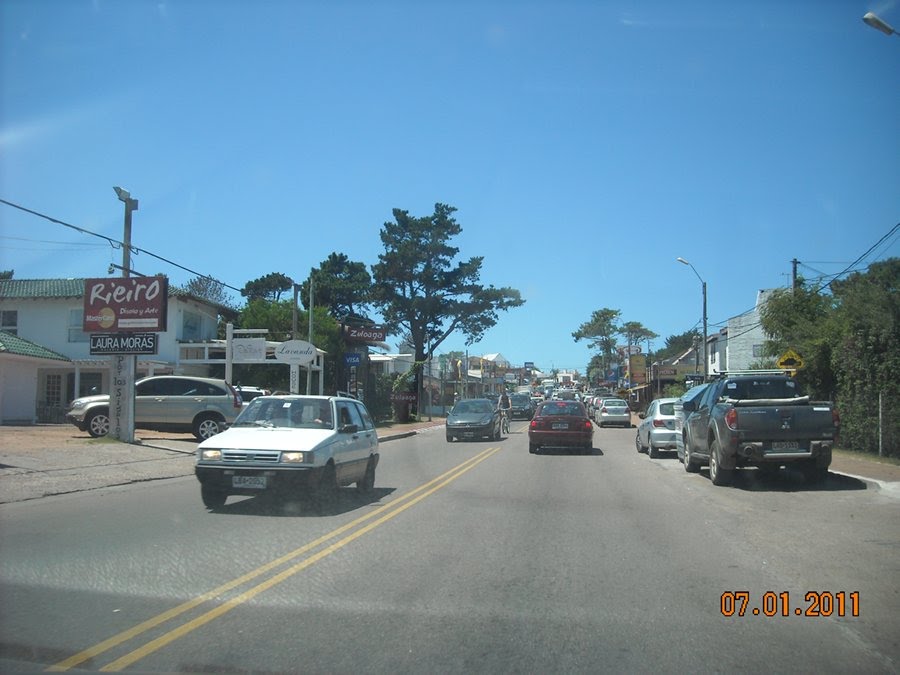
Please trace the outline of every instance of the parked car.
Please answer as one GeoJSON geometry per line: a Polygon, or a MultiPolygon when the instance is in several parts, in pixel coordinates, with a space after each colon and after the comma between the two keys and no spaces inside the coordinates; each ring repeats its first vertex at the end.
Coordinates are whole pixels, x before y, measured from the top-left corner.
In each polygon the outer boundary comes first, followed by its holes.
{"type": "Polygon", "coordinates": [[[809,482],[815,483],[825,479],[832,459],[832,451],[839,428],[839,415],[829,401],[812,401],[803,394],[797,382],[784,372],[759,371],[752,373],[743,371],[739,374],[724,374],[706,389],[698,401],[684,404],[684,410],[692,413],[687,419],[688,433],[685,438],[684,465],[687,472],[696,472],[703,463],[708,464],[711,482],[717,486],[729,484],[736,469],[753,465],[763,471],[774,471],[788,464],[798,468],[809,482]]]}
{"type": "Polygon", "coordinates": [[[257,495],[266,492],[287,496],[313,496],[325,506],[336,497],[339,487],[354,484],[360,492],[370,492],[374,487],[376,467],[379,461],[378,440],[374,422],[363,403],[355,399],[342,397],[287,395],[256,397],[243,411],[228,430],[199,444],[194,472],[200,484],[202,501],[209,509],[224,506],[228,495],[257,495]]]}
{"type": "Polygon", "coordinates": [[[459,439],[466,439],[487,438],[493,440],[499,440],[501,436],[501,416],[496,404],[488,398],[480,398],[476,399],[465,399],[456,403],[448,415],[446,423],[446,438],[448,442],[459,439]]]}
{"type": "Polygon", "coordinates": [[[543,403],[539,406],[529,426],[529,453],[535,454],[545,447],[575,447],[587,454],[591,453],[593,446],[593,424],[581,402],[554,399],[543,403]]]}
{"type": "Polygon", "coordinates": [[[510,395],[510,419],[532,419],[535,411],[535,407],[529,394],[521,394],[515,393],[510,395]]]}
{"type": "Polygon", "coordinates": [[[594,415],[594,419],[599,427],[612,426],[621,426],[625,428],[632,427],[631,412],[626,401],[619,398],[604,398],[597,407],[594,415]]]}
{"type": "Polygon", "coordinates": [[[673,406],[673,412],[675,419],[676,451],[678,457],[680,461],[684,462],[684,456],[685,438],[687,431],[686,418],[690,413],[684,410],[683,407],[685,402],[697,402],[709,385],[709,382],[692,387],[678,398],[673,406]]]}
{"type": "MultiPolygon", "coordinates": [[[[191,432],[201,441],[224,431],[228,424],[232,423],[243,408],[240,396],[234,388],[224,380],[186,376],[165,375],[143,378],[135,384],[134,428],[168,431],[191,432]]],[[[86,431],[93,437],[107,436],[110,428],[109,399],[108,393],[74,399],[66,414],[66,419],[82,431],[86,431]]]]}
{"type": "Polygon", "coordinates": [[[661,449],[676,449],[676,439],[674,405],[677,400],[676,398],[661,398],[652,401],[647,411],[639,414],[641,421],[638,425],[636,435],[636,446],[638,452],[647,452],[651,458],[657,458],[661,449]]]}

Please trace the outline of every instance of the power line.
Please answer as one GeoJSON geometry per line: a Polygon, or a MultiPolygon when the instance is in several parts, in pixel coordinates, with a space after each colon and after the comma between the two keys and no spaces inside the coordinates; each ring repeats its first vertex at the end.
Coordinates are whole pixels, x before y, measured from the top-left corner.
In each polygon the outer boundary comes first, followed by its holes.
{"type": "MultiPolygon", "coordinates": [[[[66,222],[6,200],[0,198],[1,203],[38,217],[74,230],[80,233],[97,237],[106,241],[114,248],[121,249],[125,247],[125,243],[115,239],[66,222]]],[[[131,244],[130,251],[136,254],[142,253],[199,277],[209,279],[231,290],[241,293],[241,289],[232,286],[209,275],[201,273],[166,258],[131,244]]]]}

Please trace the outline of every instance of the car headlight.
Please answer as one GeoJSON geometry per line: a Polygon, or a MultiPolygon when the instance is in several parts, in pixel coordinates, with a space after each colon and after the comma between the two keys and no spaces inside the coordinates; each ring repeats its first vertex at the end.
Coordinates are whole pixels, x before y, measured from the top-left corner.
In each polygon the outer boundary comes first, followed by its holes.
{"type": "Polygon", "coordinates": [[[221,461],[222,457],[222,451],[219,449],[205,449],[201,451],[201,460],[210,461],[221,461]]]}
{"type": "Polygon", "coordinates": [[[281,453],[281,461],[285,463],[307,463],[312,461],[312,453],[308,452],[290,451],[281,453]]]}
{"type": "Polygon", "coordinates": [[[86,405],[86,401],[82,399],[75,399],[71,404],[71,409],[81,408],[85,406],[86,405]]]}

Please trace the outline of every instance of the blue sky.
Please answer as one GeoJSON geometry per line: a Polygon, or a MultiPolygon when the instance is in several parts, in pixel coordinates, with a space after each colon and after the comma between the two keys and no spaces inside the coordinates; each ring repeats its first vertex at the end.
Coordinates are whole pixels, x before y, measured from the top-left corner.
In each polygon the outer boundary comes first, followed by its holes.
{"type": "MultiPolygon", "coordinates": [[[[570,336],[598,308],[620,309],[623,321],[639,321],[665,339],[701,325],[701,281],[675,257],[686,257],[708,284],[710,333],[754,305],[757,290],[789,285],[793,257],[807,279],[839,273],[862,255],[900,221],[900,37],[881,34],[860,21],[867,10],[900,28],[900,4],[889,1],[555,2],[301,2],[4,0],[0,10],[0,198],[112,238],[122,237],[122,207],[111,186],[124,185],[138,201],[132,244],[235,287],[273,271],[302,280],[334,250],[371,266],[381,249],[378,232],[395,207],[428,216],[437,201],[453,205],[464,232],[455,240],[462,257],[484,256],[483,283],[519,288],[527,304],[508,313],[469,353],[501,353],[514,363],[583,370],[591,352],[570,336]]],[[[15,278],[102,277],[122,253],[97,239],[0,204],[0,269],[15,269],[15,278]]],[[[134,270],[184,283],[194,275],[140,253],[131,260],[134,270]]],[[[855,267],[900,254],[896,232],[855,267]]],[[[449,338],[438,350],[466,349],[462,335],[449,338]]]]}

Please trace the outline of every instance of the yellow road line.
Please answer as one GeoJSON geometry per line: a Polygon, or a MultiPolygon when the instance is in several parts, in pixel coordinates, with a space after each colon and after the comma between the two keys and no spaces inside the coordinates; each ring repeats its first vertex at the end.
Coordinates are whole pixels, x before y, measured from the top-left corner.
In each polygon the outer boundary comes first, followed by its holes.
{"type": "MultiPolygon", "coordinates": [[[[278,567],[302,555],[336,537],[389,510],[395,509],[399,513],[463,474],[500,449],[490,447],[484,451],[398,498],[286,554],[247,573],[107,639],[47,668],[47,672],[65,671],[99,655],[201,605],[278,567]],[[424,492],[421,496],[414,499],[416,495],[424,492]]],[[[262,591],[250,590],[223,604],[225,612],[262,591]]],[[[314,556],[288,569],[293,574],[305,568],[307,560],[311,560],[310,565],[323,557],[322,552],[332,553],[330,546],[314,556]]],[[[339,548],[357,537],[342,539],[339,548]]],[[[385,516],[376,521],[378,525],[389,517],[385,516]]],[[[368,531],[376,525],[371,525],[360,531],[368,531]]],[[[282,579],[284,572],[271,579],[282,579]]],[[[218,610],[213,610],[202,616],[213,614],[218,610]]],[[[264,589],[269,587],[263,582],[264,589]]]]}

